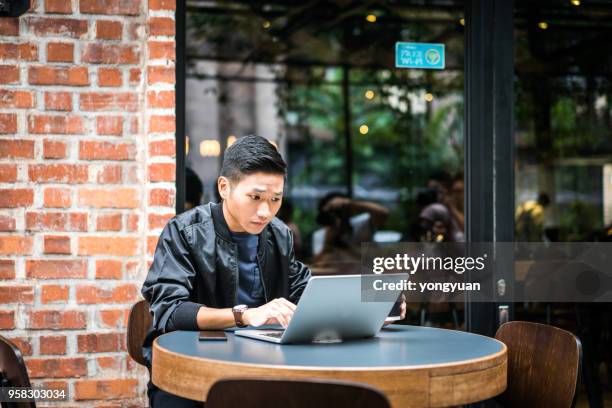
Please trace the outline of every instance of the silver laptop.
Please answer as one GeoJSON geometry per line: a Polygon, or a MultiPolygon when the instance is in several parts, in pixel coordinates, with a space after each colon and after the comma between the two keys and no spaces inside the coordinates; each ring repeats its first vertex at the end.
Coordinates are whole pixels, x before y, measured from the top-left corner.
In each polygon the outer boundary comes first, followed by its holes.
{"type": "MultiPolygon", "coordinates": [[[[397,296],[389,296],[388,291],[384,298],[375,302],[362,302],[362,275],[342,275],[340,276],[317,276],[310,279],[305,289],[289,324],[285,330],[267,329],[245,329],[235,331],[234,335],[283,344],[290,343],[333,343],[348,339],[372,337],[379,331],[392,308],[401,291],[397,290],[397,296]]],[[[404,274],[397,274],[398,278],[409,276],[404,274]]]]}

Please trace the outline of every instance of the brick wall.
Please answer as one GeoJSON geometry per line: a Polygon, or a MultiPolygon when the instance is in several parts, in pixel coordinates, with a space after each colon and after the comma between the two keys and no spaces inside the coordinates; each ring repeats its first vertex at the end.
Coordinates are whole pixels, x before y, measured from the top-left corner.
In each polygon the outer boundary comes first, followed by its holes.
{"type": "Polygon", "coordinates": [[[35,0],[30,13],[17,19],[0,18],[0,335],[13,339],[26,358],[30,376],[35,385],[67,385],[72,405],[143,406],[147,373],[127,356],[125,327],[129,308],[139,297],[139,290],[161,228],[174,211],[174,125],[174,0],[35,0]]]}

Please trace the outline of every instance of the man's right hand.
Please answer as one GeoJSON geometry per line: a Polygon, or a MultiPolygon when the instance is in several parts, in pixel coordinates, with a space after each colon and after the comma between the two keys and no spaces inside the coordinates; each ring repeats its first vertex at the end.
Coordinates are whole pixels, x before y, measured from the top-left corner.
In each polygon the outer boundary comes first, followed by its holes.
{"type": "Polygon", "coordinates": [[[283,298],[277,298],[259,307],[250,309],[244,312],[243,316],[243,320],[245,324],[256,327],[266,324],[279,324],[285,328],[287,327],[296,308],[296,305],[289,301],[283,298]]]}

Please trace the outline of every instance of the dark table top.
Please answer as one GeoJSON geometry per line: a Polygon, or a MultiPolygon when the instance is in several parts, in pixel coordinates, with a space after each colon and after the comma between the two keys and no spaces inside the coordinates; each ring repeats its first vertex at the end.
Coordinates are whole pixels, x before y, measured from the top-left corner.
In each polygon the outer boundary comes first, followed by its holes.
{"type": "Polygon", "coordinates": [[[465,332],[417,326],[392,325],[381,330],[377,336],[368,339],[348,340],[342,343],[330,344],[317,344],[283,345],[252,339],[235,336],[230,330],[227,334],[227,341],[198,341],[198,332],[177,331],[161,335],[157,340],[159,346],[169,351],[183,355],[205,359],[254,365],[270,365],[319,368],[326,367],[354,369],[391,368],[407,367],[412,368],[431,365],[446,365],[489,357],[504,350],[504,345],[495,339],[465,332]]]}

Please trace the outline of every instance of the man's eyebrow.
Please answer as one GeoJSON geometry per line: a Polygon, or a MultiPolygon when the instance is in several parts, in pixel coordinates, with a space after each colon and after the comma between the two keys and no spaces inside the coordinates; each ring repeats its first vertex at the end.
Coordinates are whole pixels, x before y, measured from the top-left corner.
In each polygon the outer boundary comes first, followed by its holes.
{"type": "MultiPolygon", "coordinates": [[[[255,187],[255,188],[252,189],[253,192],[262,193],[266,193],[267,191],[267,189],[263,189],[255,187]]],[[[281,196],[283,195],[283,191],[278,192],[274,193],[275,196],[281,196]]]]}

